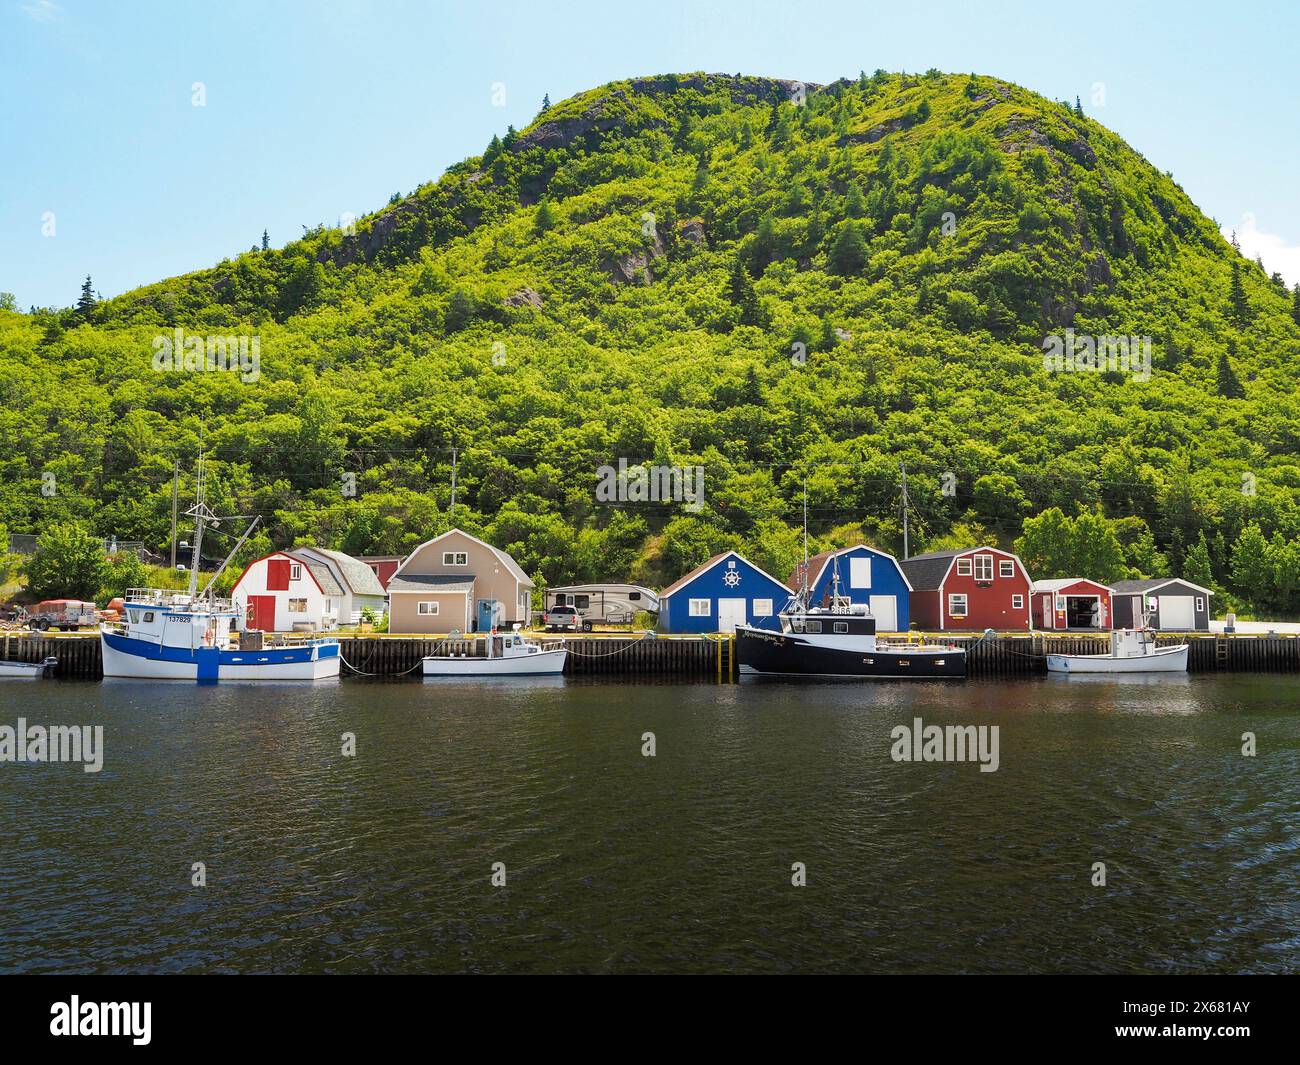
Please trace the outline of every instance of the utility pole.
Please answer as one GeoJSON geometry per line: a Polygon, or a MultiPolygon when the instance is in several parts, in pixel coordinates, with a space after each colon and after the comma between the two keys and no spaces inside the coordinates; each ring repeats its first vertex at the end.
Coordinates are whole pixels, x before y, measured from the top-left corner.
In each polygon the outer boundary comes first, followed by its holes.
{"type": "Polygon", "coordinates": [[[901,476],[901,493],[903,528],[903,545],[904,561],[910,557],[909,548],[909,500],[905,465],[901,460],[899,464],[901,476]]]}
{"type": "Polygon", "coordinates": [[[449,517],[454,525],[454,510],[456,502],[457,468],[457,449],[453,447],[452,452],[451,492],[449,513],[449,517]]]}
{"type": "Polygon", "coordinates": [[[178,456],[174,462],[173,486],[171,516],[170,565],[173,572],[175,571],[177,562],[177,536],[179,460],[178,456]]]}

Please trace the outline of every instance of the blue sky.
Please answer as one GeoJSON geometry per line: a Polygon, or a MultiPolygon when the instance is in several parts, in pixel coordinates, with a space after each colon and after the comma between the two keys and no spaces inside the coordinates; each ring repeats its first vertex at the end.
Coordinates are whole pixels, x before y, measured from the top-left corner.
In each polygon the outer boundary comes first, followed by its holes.
{"type": "Polygon", "coordinates": [[[371,211],[484,147],[492,134],[531,121],[545,92],[555,101],[610,80],[642,74],[698,70],[754,73],[824,82],[865,69],[974,71],[1002,76],[1053,98],[1082,98],[1085,109],[1174,176],[1209,215],[1241,232],[1244,250],[1300,282],[1300,70],[1296,62],[1300,5],[1179,3],[1022,3],[724,2],[660,0],[652,4],[319,0],[169,0],[0,0],[0,291],[15,292],[20,306],[72,304],[87,272],[105,296],[244,252],[267,230],[278,247],[309,226],[371,211]],[[193,107],[194,83],[204,83],[206,106],[193,107]],[[505,86],[505,107],[492,103],[496,83],[505,86]]]}

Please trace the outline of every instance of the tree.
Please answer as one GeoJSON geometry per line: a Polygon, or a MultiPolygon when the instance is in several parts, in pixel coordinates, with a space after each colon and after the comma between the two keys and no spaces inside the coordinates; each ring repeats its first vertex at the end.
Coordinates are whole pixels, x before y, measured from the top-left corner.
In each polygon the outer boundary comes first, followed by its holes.
{"type": "Polygon", "coordinates": [[[1244,528],[1235,543],[1232,552],[1230,579],[1233,591],[1253,606],[1257,613],[1268,608],[1271,604],[1273,589],[1273,576],[1268,543],[1257,523],[1252,522],[1244,528]]]}
{"type": "Polygon", "coordinates": [[[148,582],[148,570],[135,553],[128,552],[121,554],[107,557],[105,561],[104,576],[98,594],[98,600],[106,602],[116,597],[125,596],[127,589],[134,587],[142,587],[148,582]]]}
{"type": "Polygon", "coordinates": [[[534,233],[541,234],[547,232],[555,226],[556,220],[553,212],[547,200],[542,200],[537,207],[534,220],[534,233]]]}
{"type": "Polygon", "coordinates": [[[850,220],[841,224],[831,245],[829,252],[829,264],[832,272],[842,276],[855,276],[861,273],[866,264],[868,256],[868,249],[865,237],[859,224],[850,220]]]}
{"type": "Polygon", "coordinates": [[[1300,282],[1297,282],[1294,287],[1291,313],[1294,321],[1300,326],[1300,282]]]}
{"type": "Polygon", "coordinates": [[[543,114],[551,108],[551,102],[549,98],[549,94],[544,94],[544,95],[540,110],[543,114]]]}
{"type": "Polygon", "coordinates": [[[17,310],[17,305],[16,298],[13,293],[7,292],[0,292],[0,310],[13,312],[17,310]]]}
{"type": "Polygon", "coordinates": [[[269,250],[269,238],[268,231],[264,229],[261,239],[261,250],[265,251],[269,250]]]}
{"type": "Polygon", "coordinates": [[[1242,276],[1240,261],[1234,258],[1231,269],[1231,276],[1229,298],[1229,318],[1239,327],[1243,326],[1248,320],[1250,311],[1242,276]]]}
{"type": "Polygon", "coordinates": [[[1072,524],[1059,507],[1052,507],[1023,523],[1021,536],[1014,541],[1014,548],[1029,572],[1042,579],[1059,578],[1078,575],[1072,556],[1072,524]]]}
{"type": "Polygon", "coordinates": [[[763,311],[752,280],[741,258],[737,256],[733,262],[729,283],[728,293],[732,303],[740,309],[739,323],[743,325],[761,326],[764,321],[763,311]]]}
{"type": "Polygon", "coordinates": [[[1229,356],[1226,351],[1219,352],[1216,374],[1218,391],[1221,396],[1232,399],[1244,399],[1247,395],[1232,366],[1229,356]]]}
{"type": "Polygon", "coordinates": [[[1206,588],[1214,588],[1214,578],[1208,544],[1203,530],[1201,530],[1197,541],[1187,553],[1183,563],[1182,572],[1183,579],[1206,588]]]}
{"type": "Polygon", "coordinates": [[[1084,115],[1081,105],[1080,99],[1076,94],[1076,98],[1074,106],[1074,112],[1076,116],[1082,118],[1084,115]]]}
{"type": "Polygon", "coordinates": [[[76,317],[84,322],[89,322],[97,304],[90,275],[87,276],[81,288],[81,292],[75,308],[76,317]]]}
{"type": "Polygon", "coordinates": [[[27,563],[28,592],[40,599],[55,598],[93,599],[101,592],[107,573],[107,564],[100,541],[76,522],[51,526],[38,537],[35,551],[27,563]]]}

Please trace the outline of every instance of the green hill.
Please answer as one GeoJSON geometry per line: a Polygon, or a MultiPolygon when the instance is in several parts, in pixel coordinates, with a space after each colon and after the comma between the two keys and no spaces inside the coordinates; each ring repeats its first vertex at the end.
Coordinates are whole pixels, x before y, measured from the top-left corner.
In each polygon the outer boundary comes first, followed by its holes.
{"type": "Polygon", "coordinates": [[[625,577],[664,580],[732,545],[781,575],[800,553],[804,479],[816,545],[862,536],[900,551],[899,461],[909,466],[913,549],[992,537],[1010,545],[1027,517],[1054,506],[1071,515],[1100,503],[1133,571],[1202,574],[1275,610],[1300,611],[1300,406],[1296,394],[1300,298],[1234,250],[1175,182],[1090,116],[990,76],[877,74],[821,86],[729,75],[672,75],[614,83],[557,104],[444,175],[342,231],[318,227],[280,250],[257,251],[81,309],[0,314],[0,522],[21,533],[76,519],[100,533],[162,546],[168,538],[173,462],[189,477],[201,440],[211,456],[216,509],[264,515],[269,531],[250,551],[312,540],[356,553],[403,551],[454,523],[490,538],[548,581],[625,577]],[[599,468],[622,460],[705,471],[701,504],[597,500],[599,468]],[[1150,338],[1151,372],[1046,372],[1043,343],[1054,336],[1080,350],[1086,337],[1150,338]],[[259,374],[154,369],[179,328],[183,337],[243,336],[260,357],[259,374]],[[1232,549],[1254,525],[1268,549],[1266,591],[1235,586],[1232,549]],[[456,514],[449,515],[453,446],[457,457],[456,514]]]}

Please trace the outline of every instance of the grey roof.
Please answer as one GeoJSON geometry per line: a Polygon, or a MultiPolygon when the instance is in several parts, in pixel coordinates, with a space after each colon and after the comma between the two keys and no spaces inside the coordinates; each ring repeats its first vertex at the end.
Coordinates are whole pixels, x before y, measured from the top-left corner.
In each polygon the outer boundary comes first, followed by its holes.
{"type": "Polygon", "coordinates": [[[295,555],[290,552],[285,552],[292,557],[298,558],[314,576],[324,593],[330,596],[343,596],[343,590],[325,563],[308,555],[295,555]]]}
{"type": "Polygon", "coordinates": [[[1112,591],[1127,593],[1145,593],[1167,585],[1177,583],[1196,590],[1208,595],[1213,595],[1213,591],[1181,578],[1154,578],[1152,579],[1130,580],[1117,581],[1111,585],[1112,591]]]}
{"type": "Polygon", "coordinates": [[[1111,587],[1102,582],[1089,578],[1076,577],[1072,578],[1052,579],[1045,579],[1034,581],[1031,587],[1032,592],[1046,592],[1055,591],[1077,583],[1086,582],[1105,588],[1111,587]]]}
{"type": "Polygon", "coordinates": [[[423,574],[408,574],[400,576],[395,576],[390,579],[388,590],[390,594],[394,592],[437,592],[444,593],[457,592],[468,593],[473,590],[474,581],[461,575],[423,574]]]}
{"type": "Polygon", "coordinates": [[[923,554],[901,561],[900,566],[914,591],[938,590],[950,566],[953,558],[964,551],[941,551],[923,554]]]}
{"type": "Polygon", "coordinates": [[[316,547],[303,549],[333,561],[352,592],[358,595],[384,596],[384,590],[377,576],[370,566],[353,557],[338,551],[316,547]]]}

